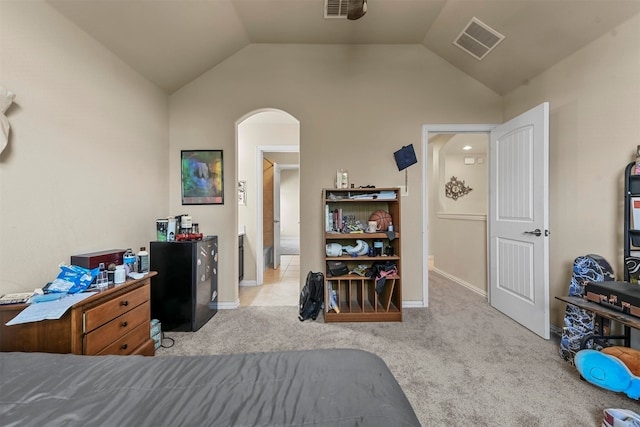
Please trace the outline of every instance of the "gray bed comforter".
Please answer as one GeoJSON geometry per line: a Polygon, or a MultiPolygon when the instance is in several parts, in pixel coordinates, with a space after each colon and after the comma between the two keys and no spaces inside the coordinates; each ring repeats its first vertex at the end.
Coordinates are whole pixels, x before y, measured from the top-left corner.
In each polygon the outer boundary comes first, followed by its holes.
{"type": "Polygon", "coordinates": [[[84,356],[30,353],[0,353],[0,425],[7,426],[384,426],[420,426],[415,414],[402,390],[382,359],[373,354],[358,350],[339,349],[207,356],[157,357],[127,356],[84,356]]]}

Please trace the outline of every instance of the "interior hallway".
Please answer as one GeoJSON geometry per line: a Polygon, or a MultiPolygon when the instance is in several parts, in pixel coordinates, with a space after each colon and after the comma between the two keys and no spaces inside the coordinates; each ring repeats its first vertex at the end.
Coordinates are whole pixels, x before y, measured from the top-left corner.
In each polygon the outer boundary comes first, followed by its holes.
{"type": "Polygon", "coordinates": [[[264,281],[262,286],[241,286],[239,292],[240,306],[297,306],[299,303],[299,297],[301,286],[299,255],[281,255],[281,260],[280,265],[277,269],[267,268],[264,272],[263,279],[264,281]]]}

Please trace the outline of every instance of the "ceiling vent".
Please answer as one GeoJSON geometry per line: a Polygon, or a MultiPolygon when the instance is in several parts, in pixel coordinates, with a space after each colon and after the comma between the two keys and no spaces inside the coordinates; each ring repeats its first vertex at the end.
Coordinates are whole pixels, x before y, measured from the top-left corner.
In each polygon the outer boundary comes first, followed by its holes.
{"type": "Polygon", "coordinates": [[[458,36],[453,43],[457,46],[477,59],[481,60],[499,44],[505,37],[505,36],[496,31],[481,21],[474,17],[470,21],[464,29],[458,36]]]}
{"type": "Polygon", "coordinates": [[[325,5],[324,18],[347,18],[348,6],[349,0],[325,0],[325,5]]]}

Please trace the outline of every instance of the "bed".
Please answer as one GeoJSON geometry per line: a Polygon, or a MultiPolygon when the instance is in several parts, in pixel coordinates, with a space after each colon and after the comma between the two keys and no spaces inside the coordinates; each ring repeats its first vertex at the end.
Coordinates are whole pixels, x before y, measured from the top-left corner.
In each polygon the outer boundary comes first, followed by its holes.
{"type": "Polygon", "coordinates": [[[348,349],[335,349],[225,355],[153,357],[133,356],[85,356],[37,353],[0,353],[0,426],[54,425],[75,426],[382,426],[420,426],[419,422],[406,396],[382,359],[370,352],[348,349]]]}

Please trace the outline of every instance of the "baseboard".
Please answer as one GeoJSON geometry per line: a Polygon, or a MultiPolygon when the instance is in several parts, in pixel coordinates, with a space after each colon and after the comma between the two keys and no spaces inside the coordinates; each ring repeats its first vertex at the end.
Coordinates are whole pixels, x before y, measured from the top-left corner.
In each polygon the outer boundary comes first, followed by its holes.
{"type": "Polygon", "coordinates": [[[438,268],[434,266],[433,271],[462,286],[486,298],[488,295],[486,291],[482,291],[471,284],[450,274],[438,269],[438,268]]]}
{"type": "Polygon", "coordinates": [[[406,301],[406,300],[402,302],[402,307],[405,308],[422,308],[426,307],[423,302],[424,301],[406,301]]]}
{"type": "Polygon", "coordinates": [[[256,280],[242,280],[241,282],[240,280],[239,286],[245,286],[249,287],[254,286],[259,286],[256,280]]]}
{"type": "Polygon", "coordinates": [[[218,302],[218,309],[220,310],[235,309],[239,308],[240,304],[239,299],[234,302],[218,302]]]}

